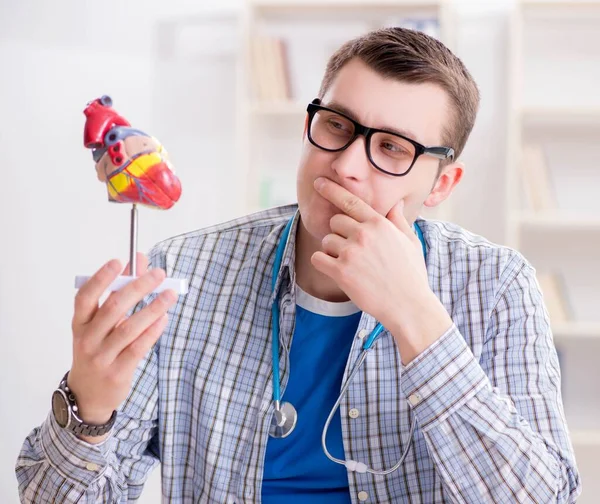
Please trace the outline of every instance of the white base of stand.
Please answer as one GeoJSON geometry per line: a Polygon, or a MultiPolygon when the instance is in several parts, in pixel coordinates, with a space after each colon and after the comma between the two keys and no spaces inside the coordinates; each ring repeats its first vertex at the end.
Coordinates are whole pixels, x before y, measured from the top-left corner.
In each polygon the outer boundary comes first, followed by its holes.
{"type": "MultiPolygon", "coordinates": [[[[172,289],[180,295],[188,293],[188,283],[187,279],[169,278],[165,278],[161,284],[152,293],[159,293],[168,289],[172,289]]],[[[117,291],[135,279],[135,277],[127,276],[118,276],[107,289],[110,291],[117,291]]],[[[79,289],[89,280],[90,276],[76,276],[75,283],[75,288],[79,289]]]]}

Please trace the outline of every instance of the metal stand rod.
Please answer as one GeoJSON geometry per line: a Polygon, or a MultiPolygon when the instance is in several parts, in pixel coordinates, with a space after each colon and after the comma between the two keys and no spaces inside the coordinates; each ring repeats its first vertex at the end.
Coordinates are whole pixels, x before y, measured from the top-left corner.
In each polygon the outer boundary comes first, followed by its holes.
{"type": "Polygon", "coordinates": [[[138,214],[136,204],[133,203],[131,213],[130,238],[130,276],[135,277],[137,276],[137,246],[138,224],[138,214]]]}

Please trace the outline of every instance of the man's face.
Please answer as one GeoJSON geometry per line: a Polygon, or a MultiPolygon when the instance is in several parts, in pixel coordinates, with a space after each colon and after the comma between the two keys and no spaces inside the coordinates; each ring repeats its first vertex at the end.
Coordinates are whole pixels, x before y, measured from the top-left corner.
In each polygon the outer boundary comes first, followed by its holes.
{"type": "MultiPolygon", "coordinates": [[[[340,152],[327,152],[311,144],[305,132],[302,154],[298,171],[297,194],[302,220],[309,233],[315,238],[320,240],[330,232],[329,219],[340,211],[317,193],[313,184],[316,178],[325,177],[334,181],[369,204],[379,213],[386,216],[395,204],[404,199],[404,213],[409,222],[414,222],[424,203],[429,206],[436,206],[449,194],[447,177],[442,176],[436,183],[439,159],[422,154],[407,175],[399,177],[392,176],[375,169],[366,155],[364,136],[359,136],[347,149],[340,152]]],[[[322,100],[322,105],[337,110],[339,105],[352,112],[355,120],[368,127],[390,129],[403,132],[408,137],[426,146],[442,146],[442,132],[450,117],[449,102],[447,95],[440,87],[432,84],[411,84],[383,78],[356,58],[346,64],[340,71],[322,100]]]]}

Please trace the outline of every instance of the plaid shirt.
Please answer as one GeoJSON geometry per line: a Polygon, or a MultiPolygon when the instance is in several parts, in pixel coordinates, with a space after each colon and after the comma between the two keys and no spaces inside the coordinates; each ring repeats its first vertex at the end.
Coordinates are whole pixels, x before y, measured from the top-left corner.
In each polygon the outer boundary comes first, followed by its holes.
{"type": "MultiPolygon", "coordinates": [[[[412,413],[418,419],[413,444],[404,464],[387,478],[348,472],[351,502],[390,503],[574,502],[580,492],[580,482],[566,425],[560,392],[560,371],[547,314],[533,268],[514,250],[493,244],[450,223],[418,219],[428,247],[427,268],[430,286],[452,317],[454,324],[440,339],[404,368],[392,336],[384,330],[340,405],[345,458],[361,461],[378,470],[395,465],[407,443],[412,413]]],[[[271,307],[274,295],[270,284],[275,251],[286,221],[296,215],[277,281],[281,310],[281,365],[282,392],[289,377],[289,354],[295,321],[295,231],[299,214],[295,205],[266,211],[159,243],[151,253],[151,264],[164,268],[170,276],[190,279],[190,291],[171,309],[169,324],[156,346],[138,366],[129,398],[122,404],[111,437],[99,446],[91,446],[58,427],[52,415],[26,439],[16,467],[21,496],[24,502],[125,502],[136,499],[151,468],[161,461],[163,496],[167,502],[212,503],[260,503],[265,454],[272,411],[271,307]]],[[[377,322],[364,312],[352,344],[346,374],[360,354],[362,340],[377,322]]]]}

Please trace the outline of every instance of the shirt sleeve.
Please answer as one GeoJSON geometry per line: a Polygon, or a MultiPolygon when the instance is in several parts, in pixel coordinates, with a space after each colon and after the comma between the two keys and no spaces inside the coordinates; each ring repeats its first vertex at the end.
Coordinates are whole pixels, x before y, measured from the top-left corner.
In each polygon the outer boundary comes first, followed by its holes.
{"type": "MultiPolygon", "coordinates": [[[[138,498],[149,473],[158,463],[158,449],[157,440],[158,368],[156,351],[152,349],[139,364],[134,375],[131,392],[128,397],[118,409],[117,418],[109,437],[100,444],[90,444],[58,426],[51,411],[44,423],[32,431],[24,442],[16,464],[16,474],[19,486],[20,501],[26,503],[56,502],[67,503],[93,503],[97,502],[116,503],[132,501],[138,498]]],[[[153,294],[135,307],[134,313],[150,302],[153,294]]]]}
{"type": "Polygon", "coordinates": [[[560,371],[546,308],[532,267],[522,261],[498,296],[487,325],[480,360],[476,359],[457,327],[453,325],[441,338],[405,367],[402,379],[402,387],[420,426],[437,471],[452,502],[463,503],[495,502],[574,503],[582,490],[564,414],[560,389],[560,371]]]}
{"type": "Polygon", "coordinates": [[[154,365],[152,351],[134,385],[134,389],[124,405],[119,409],[116,422],[108,438],[99,445],[90,444],[58,426],[51,411],[43,424],[32,431],[25,441],[17,461],[16,471],[21,502],[30,503],[49,502],[80,503],[105,502],[112,503],[125,502],[139,497],[144,483],[151,469],[158,463],[157,454],[152,441],[156,433],[156,416],[157,393],[152,377],[154,365]]]}

